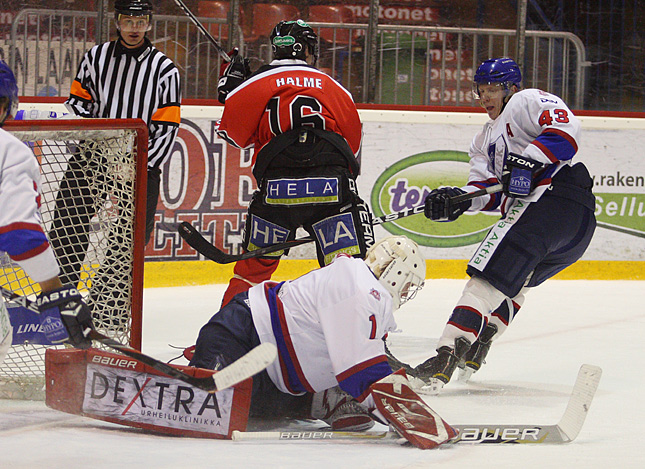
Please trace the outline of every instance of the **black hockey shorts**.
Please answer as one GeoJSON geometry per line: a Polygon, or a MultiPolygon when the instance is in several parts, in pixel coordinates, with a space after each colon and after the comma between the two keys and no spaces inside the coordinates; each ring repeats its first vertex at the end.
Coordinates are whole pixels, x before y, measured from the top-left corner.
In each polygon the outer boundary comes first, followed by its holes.
{"type": "Polygon", "coordinates": [[[596,227],[595,211],[595,199],[591,191],[591,180],[585,167],[579,163],[573,167],[565,167],[554,178],[551,188],[546,191],[538,201],[529,203],[517,198],[502,219],[493,226],[469,262],[467,272],[470,276],[479,275],[504,294],[511,298],[517,295],[523,286],[531,287],[537,286],[580,259],[589,245],[596,227]]]}
{"type": "MultiPolygon", "coordinates": [[[[248,305],[248,292],[244,292],[237,295],[205,324],[199,332],[194,355],[189,366],[219,370],[229,365],[261,343],[253,322],[251,311],[248,305]]],[[[253,377],[253,387],[251,401],[250,416],[262,418],[295,417],[308,418],[311,402],[311,397],[306,395],[296,396],[281,392],[271,380],[265,369],[253,377]]]]}
{"type": "MultiPolygon", "coordinates": [[[[284,177],[268,176],[262,180],[259,190],[254,193],[246,218],[244,237],[244,248],[250,250],[294,239],[298,228],[302,227],[315,239],[318,261],[321,266],[329,264],[338,254],[343,253],[356,257],[364,258],[366,251],[374,242],[370,211],[367,205],[358,195],[355,182],[344,169],[335,167],[319,168],[305,176],[284,177]]],[[[285,252],[280,251],[264,258],[278,258],[285,252]]]]}

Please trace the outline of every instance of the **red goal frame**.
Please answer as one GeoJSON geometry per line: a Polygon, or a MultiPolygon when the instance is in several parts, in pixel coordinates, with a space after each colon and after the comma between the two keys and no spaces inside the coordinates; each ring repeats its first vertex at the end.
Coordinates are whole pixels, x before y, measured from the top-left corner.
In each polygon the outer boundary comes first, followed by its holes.
{"type": "Polygon", "coordinates": [[[14,131],[40,131],[44,130],[61,131],[74,131],[86,129],[92,130],[127,129],[136,131],[136,161],[135,194],[134,243],[132,281],[131,315],[130,346],[140,350],[142,345],[143,282],[144,276],[144,258],[147,192],[148,132],[148,127],[142,119],[109,119],[97,118],[95,119],[60,119],[9,121],[5,122],[4,129],[9,132],[14,131]]]}

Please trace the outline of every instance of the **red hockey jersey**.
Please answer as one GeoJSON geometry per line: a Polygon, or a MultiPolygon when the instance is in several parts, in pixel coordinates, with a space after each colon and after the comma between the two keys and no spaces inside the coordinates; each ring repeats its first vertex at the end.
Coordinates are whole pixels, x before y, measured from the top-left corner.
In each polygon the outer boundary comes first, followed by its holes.
{"type": "Polygon", "coordinates": [[[360,149],[362,136],[361,122],[351,94],[330,76],[300,61],[289,61],[289,65],[272,66],[287,61],[274,61],[271,67],[261,70],[243,83],[227,96],[224,111],[217,134],[235,147],[246,148],[255,145],[255,155],[275,136],[295,128],[308,126],[337,133],[343,136],[356,157],[360,149]]]}

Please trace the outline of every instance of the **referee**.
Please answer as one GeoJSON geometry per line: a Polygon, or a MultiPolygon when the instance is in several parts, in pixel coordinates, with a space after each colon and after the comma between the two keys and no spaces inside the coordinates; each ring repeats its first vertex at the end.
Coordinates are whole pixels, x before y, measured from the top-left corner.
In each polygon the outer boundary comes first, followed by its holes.
{"type": "MultiPolygon", "coordinates": [[[[146,224],[145,238],[148,243],[154,227],[154,218],[160,190],[160,166],[170,155],[179,126],[181,93],[179,72],[172,61],[152,45],[145,33],[150,30],[153,8],[150,0],[115,0],[115,20],[118,36],[116,40],[94,46],[83,56],[66,105],[75,115],[88,118],[140,118],[147,123],[149,131],[146,224]]],[[[92,174],[94,165],[105,165],[100,155],[91,159],[81,150],[70,159],[68,168],[60,186],[50,238],[61,266],[63,283],[79,284],[80,270],[88,247],[90,221],[98,209],[94,199],[107,197],[106,187],[90,187],[88,174],[92,174]]],[[[109,234],[114,256],[123,235],[118,226],[109,234]]],[[[118,274],[102,266],[103,277],[118,274]]],[[[91,296],[95,294],[100,285],[93,285],[91,296]]],[[[98,274],[93,283],[101,283],[98,274]]]]}

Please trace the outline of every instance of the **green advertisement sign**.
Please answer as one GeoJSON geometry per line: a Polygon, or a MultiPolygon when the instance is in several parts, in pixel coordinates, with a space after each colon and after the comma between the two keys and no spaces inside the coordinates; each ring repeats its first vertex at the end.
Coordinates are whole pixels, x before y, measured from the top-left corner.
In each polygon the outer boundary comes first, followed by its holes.
{"type": "Polygon", "coordinates": [[[634,235],[640,237],[645,237],[645,194],[627,193],[596,193],[596,207],[595,214],[599,227],[634,235]]]}
{"type": "MultiPolygon", "coordinates": [[[[470,166],[468,154],[464,152],[445,150],[415,154],[399,161],[385,170],[377,179],[371,193],[371,204],[375,217],[406,210],[423,204],[425,198],[433,189],[443,186],[463,186],[467,181],[470,166]]],[[[420,245],[431,247],[451,248],[476,244],[482,240],[489,229],[499,218],[499,214],[478,213],[473,215],[466,213],[454,222],[432,222],[421,213],[381,225],[389,232],[396,235],[405,235],[414,240],[420,245]]]]}

